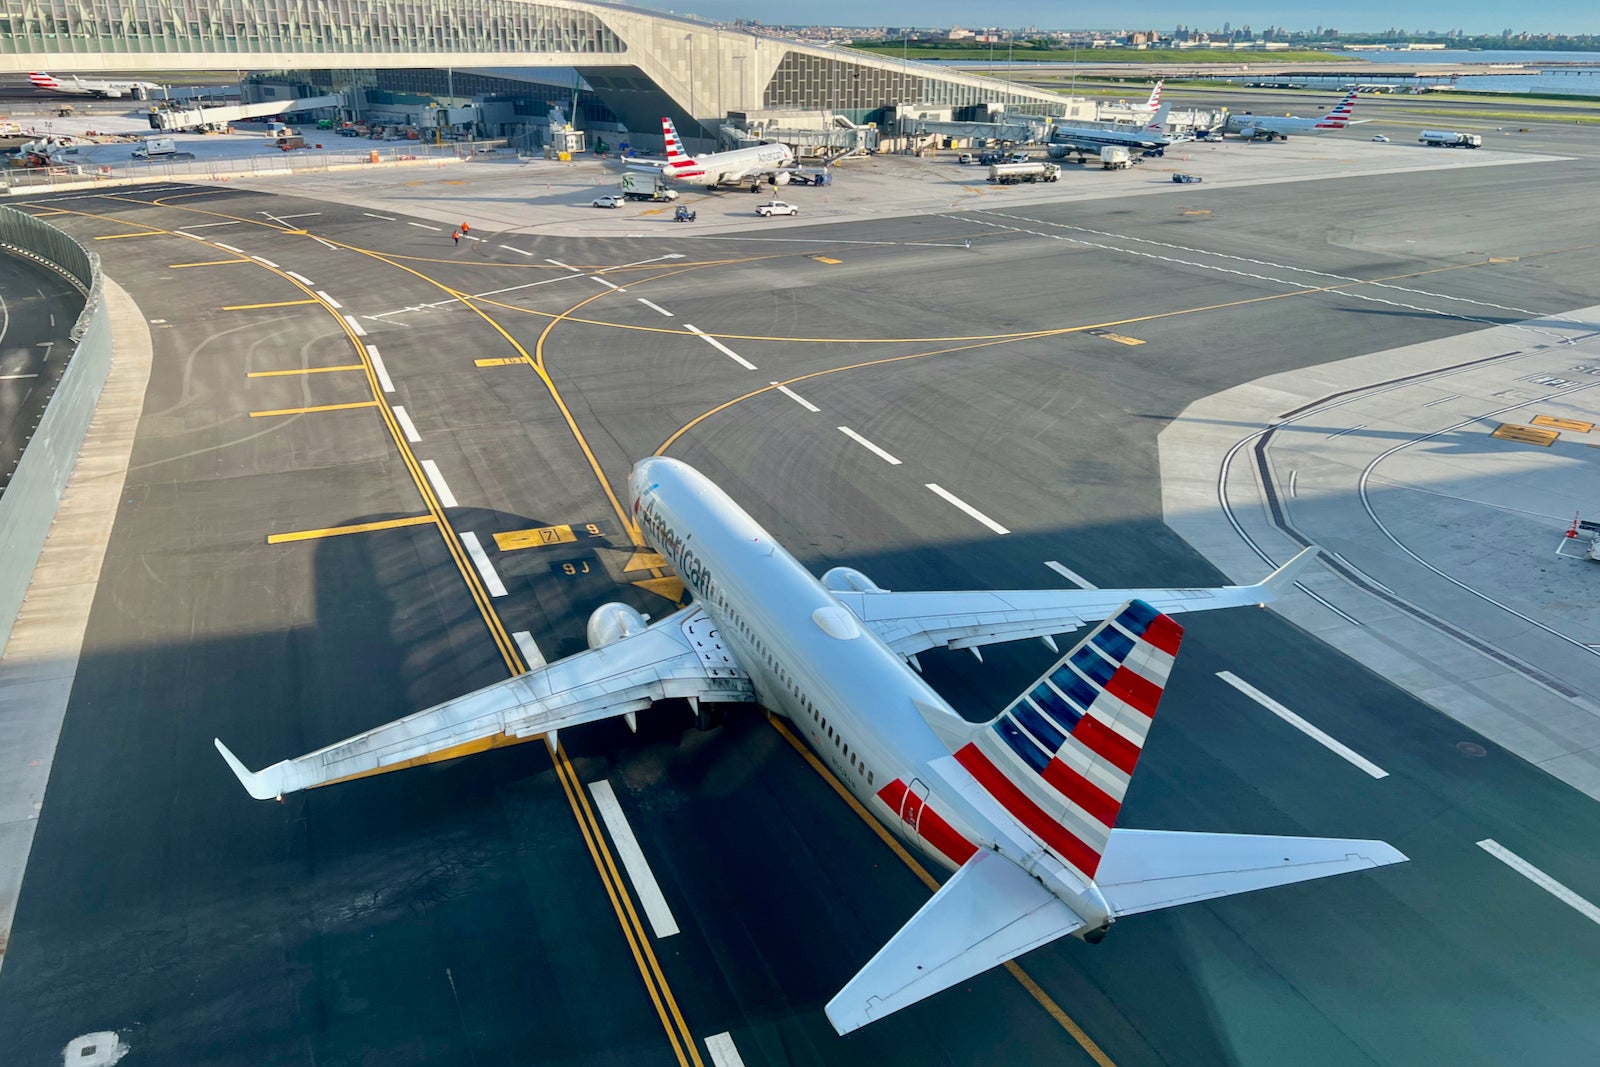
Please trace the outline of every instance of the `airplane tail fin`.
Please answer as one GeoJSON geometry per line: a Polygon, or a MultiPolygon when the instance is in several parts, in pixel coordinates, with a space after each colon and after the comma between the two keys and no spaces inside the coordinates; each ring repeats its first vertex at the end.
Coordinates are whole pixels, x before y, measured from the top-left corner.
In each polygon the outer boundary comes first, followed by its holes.
{"type": "Polygon", "coordinates": [[[671,118],[663,117],[662,121],[666,155],[669,164],[682,163],[693,163],[693,158],[683,150],[682,144],[671,118]]]}
{"type": "Polygon", "coordinates": [[[1171,103],[1160,106],[1147,124],[1146,129],[1152,131],[1160,131],[1164,129],[1171,109],[1171,103]]]}
{"type": "Polygon", "coordinates": [[[1154,112],[1158,110],[1160,105],[1160,101],[1164,79],[1156,82],[1150,94],[1146,107],[1149,111],[1154,112]]]}
{"type": "Polygon", "coordinates": [[[1347,127],[1353,115],[1353,107],[1359,91],[1353,88],[1330,113],[1315,125],[1315,129],[1342,129],[1347,127]]]}
{"type": "Polygon", "coordinates": [[[1040,842],[1087,881],[1094,879],[1181,641],[1183,627],[1140,600],[1132,600],[1094,629],[990,723],[972,730],[967,741],[955,751],[955,759],[1040,842]]]}
{"type": "Polygon", "coordinates": [[[55,89],[60,87],[59,81],[47,73],[41,72],[31,72],[29,75],[29,81],[35,88],[48,89],[55,89]]]}

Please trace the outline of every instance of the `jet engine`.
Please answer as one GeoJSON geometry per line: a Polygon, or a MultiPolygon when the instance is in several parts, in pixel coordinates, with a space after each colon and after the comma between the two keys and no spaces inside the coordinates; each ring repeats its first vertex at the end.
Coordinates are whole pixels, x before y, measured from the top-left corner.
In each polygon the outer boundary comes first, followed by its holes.
{"type": "Polygon", "coordinates": [[[881,592],[885,591],[863,573],[855,569],[844,567],[835,567],[826,572],[821,579],[823,586],[829,590],[843,592],[881,592]]]}
{"type": "Polygon", "coordinates": [[[620,602],[611,602],[598,607],[589,618],[586,629],[587,642],[591,649],[598,649],[645,630],[648,624],[646,617],[633,608],[620,602]]]}
{"type": "Polygon", "coordinates": [[[1055,160],[1063,160],[1067,158],[1073,150],[1071,146],[1063,145],[1051,145],[1047,147],[1047,154],[1050,159],[1055,160]]]}
{"type": "Polygon", "coordinates": [[[778,186],[789,184],[791,175],[786,171],[779,171],[773,177],[773,184],[778,186]]]}
{"type": "Polygon", "coordinates": [[[1260,134],[1260,130],[1255,127],[1251,126],[1242,128],[1238,131],[1240,137],[1245,140],[1255,140],[1260,134]]]}

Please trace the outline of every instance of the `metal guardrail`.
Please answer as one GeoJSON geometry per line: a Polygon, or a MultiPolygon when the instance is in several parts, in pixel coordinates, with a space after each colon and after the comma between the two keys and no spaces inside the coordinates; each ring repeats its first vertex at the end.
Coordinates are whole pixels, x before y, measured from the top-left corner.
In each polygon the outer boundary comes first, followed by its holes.
{"type": "Polygon", "coordinates": [[[112,346],[111,328],[101,295],[100,259],[67,234],[23,212],[0,205],[0,247],[44,265],[68,278],[85,296],[85,305],[70,333],[75,344],[59,382],[0,499],[0,651],[4,648],[27,590],[37,560],[109,371],[112,346]]]}

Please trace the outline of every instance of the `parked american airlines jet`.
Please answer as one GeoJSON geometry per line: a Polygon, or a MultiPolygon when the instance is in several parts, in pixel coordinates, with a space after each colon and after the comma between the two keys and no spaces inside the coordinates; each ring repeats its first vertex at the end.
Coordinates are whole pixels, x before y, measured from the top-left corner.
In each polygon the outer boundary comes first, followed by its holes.
{"type": "Polygon", "coordinates": [[[1344,128],[1351,124],[1353,107],[1358,94],[1357,90],[1351,90],[1331,112],[1319,117],[1267,116],[1248,114],[1230,115],[1224,123],[1223,132],[1236,134],[1247,141],[1259,139],[1270,141],[1274,138],[1287,139],[1290,134],[1317,134],[1344,128]]]}
{"type": "Polygon", "coordinates": [[[73,95],[91,95],[107,98],[117,98],[133,94],[135,90],[154,91],[163,87],[155,83],[124,80],[98,80],[82,79],[72,74],[61,79],[42,72],[31,72],[28,79],[35,88],[73,95]]]}
{"type": "Polygon", "coordinates": [[[1134,105],[1129,109],[1137,113],[1155,114],[1160,108],[1160,99],[1165,79],[1157,81],[1153,87],[1148,99],[1144,104],[1134,105]]]}
{"type": "Polygon", "coordinates": [[[696,602],[651,625],[635,609],[616,602],[599,607],[587,621],[590,649],[300,757],[251,772],[220,742],[215,745],[252,797],[263,799],[544,736],[554,749],[558,730],[612,717],[634,718],[661,698],[757,702],[794,722],[835,773],[878,820],[954,875],[825,1007],[839,1033],[850,1031],[1066,934],[1097,943],[1116,920],[1140,912],[1398,862],[1406,857],[1382,841],[1231,835],[1116,828],[1117,816],[1183,635],[1172,613],[1259,604],[1274,599],[1317,554],[1309,548],[1258,585],[1200,589],[889,592],[852,568],[833,568],[818,581],[712,482],[682,462],[655,457],[636,464],[629,480],[634,514],[647,541],[672,563],[696,602]],[[1105,619],[991,722],[967,722],[912,669],[921,651],[1038,638],[1056,651],[1054,636],[1105,619]]]}
{"type": "Polygon", "coordinates": [[[664,116],[662,123],[666,149],[666,163],[659,167],[659,173],[669,179],[691,185],[712,188],[721,185],[738,185],[749,184],[752,191],[758,191],[761,181],[769,181],[775,184],[787,184],[789,177],[788,168],[794,165],[794,155],[787,146],[780,143],[765,144],[718,153],[691,156],[684,151],[673,122],[664,116]]]}
{"type": "Polygon", "coordinates": [[[1166,133],[1164,129],[1171,107],[1170,103],[1159,108],[1148,120],[1137,123],[1102,123],[1095,125],[1068,126],[1058,125],[1052,127],[1046,153],[1053,159],[1065,159],[1075,151],[1081,159],[1088,154],[1098,154],[1103,147],[1122,146],[1134,152],[1148,152],[1157,156],[1163,155],[1165,148],[1183,139],[1166,133]]]}

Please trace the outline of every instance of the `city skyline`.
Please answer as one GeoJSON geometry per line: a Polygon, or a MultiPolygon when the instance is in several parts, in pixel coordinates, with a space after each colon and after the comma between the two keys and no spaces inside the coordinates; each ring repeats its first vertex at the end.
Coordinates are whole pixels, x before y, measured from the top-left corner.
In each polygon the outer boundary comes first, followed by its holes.
{"type": "MultiPolygon", "coordinates": [[[[1398,6],[1359,0],[1352,4],[1327,5],[1325,10],[1299,8],[1293,11],[1260,3],[1201,5],[1159,3],[1101,20],[1093,11],[1074,10],[1066,22],[1062,5],[1046,0],[1008,0],[976,5],[965,0],[927,0],[913,4],[894,0],[818,0],[804,9],[806,24],[851,27],[889,26],[1038,27],[1042,29],[1133,28],[1169,30],[1179,24],[1200,29],[1220,28],[1224,23],[1261,29],[1274,25],[1293,30],[1313,30],[1317,25],[1334,26],[1344,32],[1380,32],[1392,27],[1441,33],[1457,28],[1469,35],[1495,35],[1508,28],[1517,33],[1580,35],[1600,33],[1600,5],[1576,0],[1556,0],[1508,15],[1504,8],[1475,0],[1458,3],[1430,0],[1398,6]]],[[[631,0],[641,6],[726,21],[745,19],[770,24],[799,24],[800,20],[752,0],[695,0],[673,3],[650,0],[631,0]]]]}

